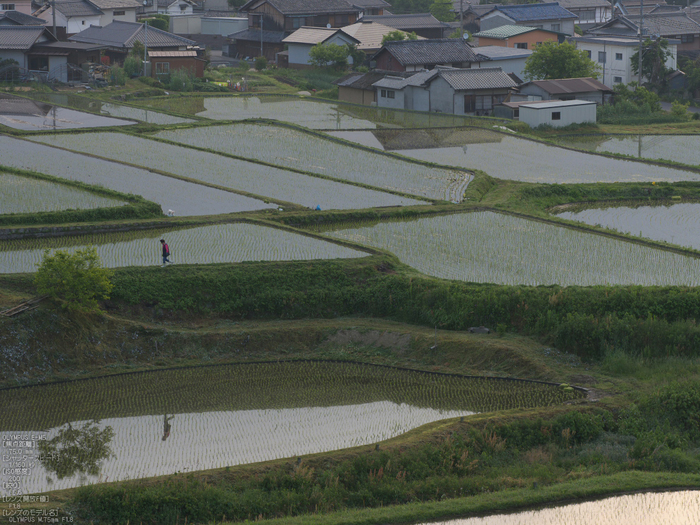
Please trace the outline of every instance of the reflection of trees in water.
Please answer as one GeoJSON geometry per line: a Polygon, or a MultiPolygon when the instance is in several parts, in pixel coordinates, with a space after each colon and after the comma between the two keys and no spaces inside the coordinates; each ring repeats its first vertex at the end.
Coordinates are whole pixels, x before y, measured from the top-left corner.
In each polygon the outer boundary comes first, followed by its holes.
{"type": "Polygon", "coordinates": [[[61,428],[56,436],[49,440],[42,440],[38,442],[41,463],[47,471],[54,474],[60,480],[77,474],[83,476],[87,475],[95,476],[99,474],[103,461],[114,455],[109,445],[114,436],[114,432],[111,426],[107,426],[103,429],[98,428],[99,420],[93,420],[86,423],[81,428],[73,427],[69,422],[65,428],[61,428]]]}
{"type": "Polygon", "coordinates": [[[386,150],[430,149],[435,148],[460,147],[464,149],[470,144],[500,143],[505,135],[493,131],[481,128],[457,128],[453,129],[422,129],[376,130],[372,132],[386,150]]]}

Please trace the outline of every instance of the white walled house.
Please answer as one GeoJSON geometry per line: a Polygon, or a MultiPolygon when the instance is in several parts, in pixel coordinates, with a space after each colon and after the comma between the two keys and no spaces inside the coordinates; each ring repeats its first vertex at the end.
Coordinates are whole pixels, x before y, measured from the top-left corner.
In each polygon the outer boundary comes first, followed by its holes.
{"type": "Polygon", "coordinates": [[[575,100],[569,100],[565,101],[555,100],[544,102],[538,102],[523,104],[519,106],[519,120],[528,124],[530,127],[535,128],[541,125],[550,125],[554,127],[564,127],[572,124],[589,123],[596,123],[596,112],[597,104],[591,101],[575,100]]]}
{"type": "Polygon", "coordinates": [[[574,22],[584,29],[595,25],[604,23],[608,21],[612,18],[612,4],[607,0],[557,0],[560,6],[575,14],[579,18],[574,22]]]}
{"type": "MultiPolygon", "coordinates": [[[[639,50],[639,40],[635,38],[607,36],[590,36],[586,36],[568,39],[579,49],[586,51],[591,59],[597,63],[600,70],[599,78],[603,84],[610,86],[621,83],[625,84],[638,81],[638,75],[633,73],[632,66],[632,56],[639,50]]],[[[669,40],[668,50],[671,53],[665,65],[672,70],[677,70],[677,49],[679,41],[675,40],[669,40]]]]}
{"type": "Polygon", "coordinates": [[[0,14],[9,11],[17,11],[24,14],[31,15],[32,13],[31,0],[3,0],[0,3],[0,14]]]}
{"type": "MultiPolygon", "coordinates": [[[[56,14],[56,26],[65,28],[66,34],[71,35],[76,34],[92,26],[105,26],[115,21],[136,22],[136,11],[142,5],[136,0],[55,0],[56,14]]],[[[47,26],[51,26],[53,22],[52,10],[49,5],[44,5],[33,14],[46,21],[47,26]]]]}
{"type": "Polygon", "coordinates": [[[306,68],[311,67],[309,53],[312,48],[318,44],[333,44],[342,46],[360,43],[357,39],[343,32],[340,28],[302,27],[297,30],[282,40],[283,44],[287,45],[288,57],[288,66],[291,68],[306,68]]]}

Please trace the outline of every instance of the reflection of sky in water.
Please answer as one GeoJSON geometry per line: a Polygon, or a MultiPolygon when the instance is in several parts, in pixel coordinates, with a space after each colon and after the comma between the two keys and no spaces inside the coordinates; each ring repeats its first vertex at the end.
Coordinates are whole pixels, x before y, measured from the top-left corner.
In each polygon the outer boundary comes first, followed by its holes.
{"type": "Polygon", "coordinates": [[[668,242],[682,246],[700,249],[700,204],[694,203],[682,203],[669,206],[643,206],[635,208],[619,207],[600,209],[589,209],[576,212],[566,212],[556,215],[561,218],[615,229],[621,232],[638,235],[655,240],[668,242]]]}
{"type": "Polygon", "coordinates": [[[694,165],[700,164],[700,135],[635,135],[622,137],[612,137],[598,144],[590,141],[577,141],[575,137],[560,139],[562,143],[576,148],[591,149],[600,152],[607,152],[623,154],[644,158],[655,159],[664,159],[694,165]]]}
{"type": "Polygon", "coordinates": [[[16,129],[27,130],[34,130],[67,129],[128,125],[136,123],[132,121],[111,118],[51,105],[19,97],[14,97],[10,95],[3,95],[0,99],[0,124],[16,129]]]}
{"type": "MultiPolygon", "coordinates": [[[[472,414],[468,411],[446,411],[382,401],[378,402],[343,406],[234,411],[176,414],[169,422],[171,428],[169,437],[163,442],[164,426],[164,415],[103,419],[99,426],[111,425],[116,433],[111,448],[116,457],[105,462],[99,479],[90,478],[88,482],[133,479],[271,460],[339,449],[382,441],[433,421],[472,414]]],[[[74,487],[81,484],[78,476],[47,484],[44,468],[38,468],[30,475],[22,478],[22,492],[28,493],[74,487]]],[[[48,434],[48,440],[55,435],[57,428],[48,434]]]]}
{"type": "Polygon", "coordinates": [[[700,521],[700,491],[681,491],[675,492],[634,494],[608,498],[601,500],[539,510],[489,516],[482,518],[470,518],[431,523],[421,525],[611,525],[698,525],[700,521]]]}

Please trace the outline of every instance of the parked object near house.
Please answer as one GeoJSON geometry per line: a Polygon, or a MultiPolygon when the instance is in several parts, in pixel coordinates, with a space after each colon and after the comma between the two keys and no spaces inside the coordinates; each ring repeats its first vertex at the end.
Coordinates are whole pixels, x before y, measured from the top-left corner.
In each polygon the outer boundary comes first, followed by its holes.
{"type": "Polygon", "coordinates": [[[534,128],[543,125],[550,125],[554,127],[562,127],[573,124],[590,123],[596,123],[596,103],[591,101],[577,100],[568,100],[566,101],[559,100],[555,101],[528,103],[520,105],[519,112],[519,119],[534,128]]]}
{"type": "Polygon", "coordinates": [[[608,87],[597,80],[593,78],[573,78],[571,79],[562,79],[538,80],[524,83],[520,86],[519,93],[511,98],[512,101],[524,100],[560,100],[567,101],[576,99],[580,101],[591,101],[601,105],[608,100],[612,96],[613,90],[608,87]]]}
{"type": "Polygon", "coordinates": [[[403,15],[386,14],[382,16],[364,16],[362,20],[368,22],[377,22],[390,27],[409,33],[413,32],[427,39],[437,39],[447,37],[452,31],[451,26],[444,22],[439,21],[430,13],[418,13],[414,14],[401,14],[403,15]]]}
{"type": "Polygon", "coordinates": [[[473,36],[479,46],[494,46],[507,47],[521,49],[534,49],[535,46],[549,41],[562,43],[565,39],[565,35],[561,33],[526,26],[508,25],[504,25],[495,28],[475,33],[473,36]]]}
{"type": "Polygon", "coordinates": [[[574,22],[579,18],[575,14],[560,6],[558,2],[542,4],[531,4],[495,6],[493,10],[480,17],[480,23],[481,31],[492,29],[504,25],[519,25],[548,30],[570,36],[574,34],[574,22]]]}
{"type": "Polygon", "coordinates": [[[481,115],[491,115],[494,105],[503,101],[516,86],[516,82],[499,68],[468,69],[445,67],[436,67],[435,69],[422,71],[407,78],[388,76],[373,84],[377,91],[377,106],[382,107],[458,114],[481,115]]]}
{"type": "Polygon", "coordinates": [[[299,69],[312,67],[310,61],[309,53],[314,46],[320,44],[333,44],[343,46],[350,45],[356,45],[359,41],[346,33],[341,29],[310,27],[302,27],[283,39],[281,42],[287,46],[288,54],[288,67],[299,69]]]}
{"type": "Polygon", "coordinates": [[[489,60],[488,67],[499,67],[507,74],[514,74],[521,79],[523,75],[522,72],[526,61],[534,51],[527,49],[522,49],[494,46],[480,46],[472,48],[478,57],[485,57],[489,60]]]}
{"type": "Polygon", "coordinates": [[[423,69],[431,69],[438,65],[466,68],[472,67],[473,62],[478,65],[480,61],[469,44],[461,39],[427,39],[425,40],[415,40],[393,41],[387,42],[383,48],[371,58],[379,69],[394,71],[419,71],[423,69]]]}
{"type": "MultiPolygon", "coordinates": [[[[600,77],[603,84],[612,85],[623,83],[637,82],[639,78],[632,70],[632,57],[639,49],[639,38],[628,36],[604,36],[586,35],[569,39],[570,43],[574,44],[578,49],[586,51],[591,59],[597,63],[601,71],[600,77]]],[[[670,54],[665,63],[666,67],[672,70],[677,70],[677,50],[680,40],[670,39],[668,43],[668,50],[670,54]]]]}
{"type": "MultiPolygon", "coordinates": [[[[612,18],[612,5],[610,1],[606,0],[557,0],[560,6],[571,12],[577,16],[575,23],[580,26],[584,30],[594,25],[606,22],[612,18]]],[[[656,3],[655,1],[649,0],[647,3],[656,3]]]]}

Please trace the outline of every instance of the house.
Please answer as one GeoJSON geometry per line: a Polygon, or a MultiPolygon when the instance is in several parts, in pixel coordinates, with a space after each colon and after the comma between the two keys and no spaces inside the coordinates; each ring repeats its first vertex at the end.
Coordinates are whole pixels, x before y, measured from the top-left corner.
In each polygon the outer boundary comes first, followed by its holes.
{"type": "Polygon", "coordinates": [[[196,3],[191,0],[146,0],[142,7],[139,8],[138,13],[147,15],[152,14],[165,14],[174,17],[192,15],[196,3]]]}
{"type": "Polygon", "coordinates": [[[478,68],[480,62],[487,60],[478,58],[469,44],[461,39],[427,39],[425,40],[408,40],[387,42],[381,50],[372,57],[372,61],[376,62],[376,68],[391,71],[418,71],[424,69],[432,69],[438,65],[443,65],[461,68],[470,68],[474,63],[478,68]]]}
{"type": "Polygon", "coordinates": [[[382,24],[407,33],[416,33],[416,35],[429,39],[436,39],[448,36],[452,29],[449,24],[439,21],[431,13],[419,13],[413,14],[390,15],[386,14],[382,16],[364,16],[362,21],[377,22],[382,24]]]}
{"type": "Polygon", "coordinates": [[[10,1],[6,0],[2,3],[0,3],[0,14],[12,11],[16,11],[23,14],[30,15],[32,14],[32,0],[14,0],[10,1]]]}
{"type": "Polygon", "coordinates": [[[519,49],[533,49],[537,45],[547,41],[558,42],[564,42],[565,35],[551,31],[527,26],[508,25],[504,25],[495,28],[478,32],[473,35],[479,46],[492,46],[509,47],[519,49]]]}
{"type": "Polygon", "coordinates": [[[486,57],[489,62],[489,67],[500,67],[506,74],[513,74],[520,78],[523,78],[523,71],[526,61],[534,51],[527,49],[523,49],[495,46],[480,46],[472,48],[478,57],[486,57]]]}
{"type": "Polygon", "coordinates": [[[184,69],[189,71],[191,75],[197,78],[202,78],[204,75],[204,70],[206,62],[203,58],[198,58],[197,51],[191,50],[182,50],[178,51],[149,51],[148,56],[151,67],[151,77],[158,78],[169,75],[174,71],[184,69]]]}
{"type": "Polygon", "coordinates": [[[695,21],[684,10],[670,13],[644,15],[642,23],[639,16],[630,15],[626,16],[617,16],[606,23],[595,27],[589,30],[589,35],[600,36],[610,36],[638,38],[639,25],[643,25],[643,34],[648,37],[657,35],[666,39],[672,39],[681,41],[677,46],[677,52],[700,50],[700,23],[695,21]]]}
{"type": "Polygon", "coordinates": [[[0,25],[30,25],[41,26],[45,25],[45,20],[15,10],[11,10],[9,11],[0,12],[0,25]]]}
{"type": "Polygon", "coordinates": [[[316,44],[333,44],[343,46],[350,44],[355,45],[360,42],[355,38],[347,34],[341,29],[313,27],[302,27],[283,39],[281,42],[287,46],[288,56],[288,67],[298,69],[311,68],[309,52],[316,44]]]}
{"type": "Polygon", "coordinates": [[[49,61],[49,79],[54,78],[62,83],[88,81],[87,70],[80,68],[84,64],[94,64],[100,62],[101,53],[104,48],[102,45],[62,41],[48,41],[34,45],[31,51],[33,55],[48,57],[49,61]]]}
{"type": "Polygon", "coordinates": [[[580,100],[570,100],[566,101],[550,101],[546,102],[522,104],[519,108],[519,120],[526,123],[533,128],[543,125],[549,125],[555,127],[562,127],[573,124],[590,123],[595,123],[597,119],[596,110],[597,106],[595,102],[580,100]]]}
{"type": "Polygon", "coordinates": [[[368,15],[373,16],[380,16],[384,14],[386,9],[392,6],[384,0],[348,0],[355,7],[361,10],[361,16],[363,17],[368,15]]]}
{"type": "Polygon", "coordinates": [[[560,6],[558,2],[546,3],[496,6],[493,10],[480,17],[481,31],[492,29],[504,25],[519,25],[548,30],[570,36],[574,35],[574,23],[578,16],[560,6]]]}
{"type": "Polygon", "coordinates": [[[491,115],[494,105],[504,100],[516,86],[515,82],[499,68],[468,69],[445,67],[437,67],[433,70],[425,70],[407,78],[388,76],[373,84],[378,93],[377,106],[424,111],[458,114],[491,115]]]}
{"type": "Polygon", "coordinates": [[[269,61],[275,61],[278,55],[284,51],[285,44],[281,41],[288,35],[283,31],[262,30],[253,28],[250,28],[228,35],[228,56],[243,58],[249,58],[263,56],[269,61]]]}
{"type": "MultiPolygon", "coordinates": [[[[344,32],[358,40],[356,48],[372,56],[382,48],[382,40],[384,36],[392,32],[396,31],[396,29],[377,22],[370,21],[364,17],[358,23],[342,28],[344,32]]],[[[418,36],[418,40],[423,40],[423,37],[418,36]]]]}
{"type": "Polygon", "coordinates": [[[372,105],[377,102],[376,91],[373,84],[384,78],[388,75],[401,78],[407,78],[417,73],[415,72],[401,72],[378,70],[373,70],[366,73],[353,72],[331,82],[338,86],[338,99],[341,101],[364,105],[372,105]]]}
{"type": "Polygon", "coordinates": [[[81,32],[70,37],[68,41],[104,46],[104,53],[110,62],[122,62],[133,47],[136,42],[147,43],[148,51],[184,51],[196,46],[196,42],[152,27],[148,27],[144,24],[115,21],[103,27],[99,26],[92,26],[81,32]]]}
{"type": "MultiPolygon", "coordinates": [[[[496,6],[496,4],[478,4],[473,1],[469,2],[466,0],[462,0],[462,6],[463,10],[462,15],[463,30],[464,30],[471,34],[481,31],[480,22],[480,17],[493,10],[496,6]]],[[[457,21],[449,24],[454,30],[459,28],[460,11],[459,0],[453,0],[454,10],[457,21]]]]}
{"type": "Polygon", "coordinates": [[[630,15],[639,16],[642,11],[645,15],[648,14],[658,7],[668,7],[666,0],[649,0],[642,5],[641,0],[617,0],[614,2],[613,13],[613,17],[621,15],[624,16],[630,15]]]}
{"type": "Polygon", "coordinates": [[[46,27],[42,26],[0,25],[0,60],[9,59],[15,60],[22,69],[47,72],[52,68],[66,62],[66,57],[56,57],[33,50],[35,45],[57,40],[46,27]]]}
{"type": "Polygon", "coordinates": [[[577,19],[574,23],[585,29],[594,25],[606,22],[612,18],[612,5],[610,1],[606,0],[557,0],[560,6],[576,15],[577,19]]]}
{"type": "MultiPolygon", "coordinates": [[[[585,35],[581,37],[570,38],[569,42],[575,45],[578,49],[586,51],[589,57],[598,63],[601,70],[601,80],[603,84],[611,85],[623,83],[638,82],[638,75],[632,72],[632,57],[639,49],[639,42],[638,38],[619,36],[599,36],[585,35]]],[[[666,67],[672,70],[677,70],[677,48],[680,40],[669,40],[668,50],[670,55],[666,62],[666,67]]]]}
{"type": "MultiPolygon", "coordinates": [[[[141,4],[136,0],[55,0],[56,26],[65,29],[65,35],[71,35],[76,34],[92,26],[106,26],[115,21],[130,22],[136,22],[136,12],[141,4]]],[[[33,15],[45,20],[50,27],[53,23],[53,14],[51,5],[47,3],[37,10],[33,15]]]]}
{"type": "Polygon", "coordinates": [[[238,10],[248,14],[249,28],[260,29],[271,31],[284,32],[288,34],[304,26],[327,27],[338,28],[353,24],[363,16],[364,7],[354,6],[350,0],[250,0],[238,10]]]}
{"type": "Polygon", "coordinates": [[[613,92],[610,88],[593,78],[573,78],[567,79],[537,80],[525,83],[520,86],[519,93],[512,98],[513,101],[524,100],[562,100],[566,101],[574,99],[594,102],[598,104],[602,104],[610,98],[613,92]]]}

